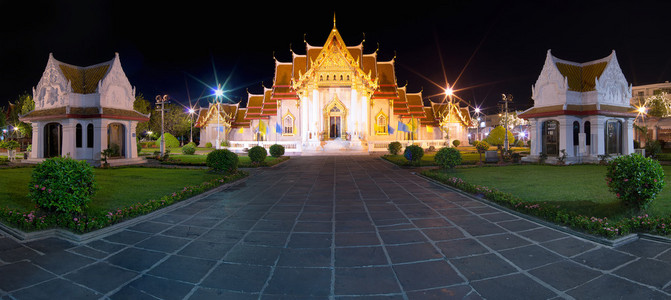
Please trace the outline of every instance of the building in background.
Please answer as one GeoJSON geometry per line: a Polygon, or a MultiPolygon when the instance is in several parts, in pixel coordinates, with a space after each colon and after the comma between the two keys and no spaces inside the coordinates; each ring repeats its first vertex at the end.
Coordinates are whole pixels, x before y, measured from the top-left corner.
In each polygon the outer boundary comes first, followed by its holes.
{"type": "Polygon", "coordinates": [[[397,86],[394,60],[378,61],[377,52],[365,54],[362,43],[347,47],[333,22],[334,26],[323,47],[305,44],[305,54],[292,53],[292,62],[281,62],[276,60],[273,84],[260,94],[249,93],[246,106],[242,107],[238,104],[213,104],[200,110],[196,124],[201,130],[200,144],[220,145],[224,141],[235,152],[257,145],[267,147],[276,143],[283,145],[287,152],[314,153],[340,151],[364,152],[373,151],[386,151],[388,143],[392,141],[401,141],[406,144],[415,143],[425,148],[432,146],[439,148],[456,139],[466,144],[468,140],[468,128],[471,124],[469,109],[447,99],[442,103],[425,103],[421,92],[409,92],[406,87],[397,86]]]}

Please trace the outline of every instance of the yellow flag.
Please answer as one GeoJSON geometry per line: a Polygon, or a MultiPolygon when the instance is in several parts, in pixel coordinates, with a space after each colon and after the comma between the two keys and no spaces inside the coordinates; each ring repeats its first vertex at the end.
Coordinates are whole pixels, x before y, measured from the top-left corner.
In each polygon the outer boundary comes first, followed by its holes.
{"type": "Polygon", "coordinates": [[[433,132],[433,128],[432,126],[428,126],[427,124],[426,129],[427,133],[431,133],[433,132]]]}
{"type": "Polygon", "coordinates": [[[266,133],[266,124],[262,121],[260,121],[259,130],[264,136],[266,133]]]}
{"type": "Polygon", "coordinates": [[[244,130],[244,127],[240,127],[238,131],[241,135],[242,134],[244,130]]]}

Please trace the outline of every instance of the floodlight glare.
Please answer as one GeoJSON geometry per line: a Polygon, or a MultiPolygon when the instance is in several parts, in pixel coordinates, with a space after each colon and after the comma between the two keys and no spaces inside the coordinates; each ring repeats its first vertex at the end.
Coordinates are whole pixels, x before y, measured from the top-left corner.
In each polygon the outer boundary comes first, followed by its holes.
{"type": "Polygon", "coordinates": [[[215,89],[217,90],[214,90],[214,94],[216,97],[220,97],[223,96],[223,90],[219,89],[215,89]]]}

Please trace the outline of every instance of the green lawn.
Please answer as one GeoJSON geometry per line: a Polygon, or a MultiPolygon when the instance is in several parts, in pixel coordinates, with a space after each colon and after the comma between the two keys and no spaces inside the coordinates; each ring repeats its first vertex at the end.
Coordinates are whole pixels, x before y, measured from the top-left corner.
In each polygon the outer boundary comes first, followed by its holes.
{"type": "MultiPolygon", "coordinates": [[[[614,218],[624,214],[624,209],[615,195],[608,190],[605,179],[606,167],[599,165],[580,165],[562,166],[540,165],[512,165],[510,166],[471,168],[459,168],[452,171],[440,171],[451,177],[458,177],[469,183],[485,186],[515,195],[525,201],[536,203],[541,202],[555,203],[558,205],[585,215],[614,218]]],[[[671,216],[671,180],[667,175],[665,187],[648,209],[648,214],[660,216],[671,216]]],[[[671,174],[671,166],[663,166],[665,174],[671,174]]]]}
{"type": "MultiPolygon", "coordinates": [[[[183,163],[194,164],[201,164],[205,165],[206,161],[207,155],[190,155],[178,154],[172,155],[171,153],[170,158],[178,161],[183,163]]],[[[239,167],[251,167],[251,161],[248,156],[239,156],[239,167]]],[[[273,161],[277,159],[277,158],[271,156],[267,156],[264,162],[271,165],[273,161]]]]}
{"type": "MultiPolygon", "coordinates": [[[[221,175],[212,174],[200,169],[179,169],[157,168],[130,167],[126,168],[95,169],[94,172],[99,189],[89,206],[89,211],[99,211],[112,210],[152,199],[156,199],[180,190],[186,186],[198,185],[206,181],[221,177],[221,175]]],[[[8,168],[0,170],[0,206],[28,211],[34,208],[34,204],[28,198],[28,189],[32,168],[8,168]]]]}

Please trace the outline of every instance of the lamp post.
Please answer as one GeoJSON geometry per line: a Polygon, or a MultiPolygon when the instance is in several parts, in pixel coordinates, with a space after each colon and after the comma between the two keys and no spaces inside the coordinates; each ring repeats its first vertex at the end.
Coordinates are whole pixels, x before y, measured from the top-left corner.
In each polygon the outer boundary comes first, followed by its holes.
{"type": "Polygon", "coordinates": [[[165,103],[168,99],[168,95],[157,95],[156,98],[156,105],[160,104],[161,106],[160,111],[161,109],[161,138],[160,149],[161,157],[163,157],[165,153],[165,146],[164,125],[164,105],[165,103]]]}
{"type": "Polygon", "coordinates": [[[505,127],[504,147],[507,152],[509,150],[508,129],[508,102],[512,102],[513,96],[510,94],[502,94],[502,102],[504,103],[505,117],[505,122],[504,129],[505,127]]]}
{"type": "Polygon", "coordinates": [[[220,117],[221,119],[220,108],[221,98],[223,95],[223,89],[222,91],[220,84],[215,91],[214,89],[214,97],[215,95],[214,102],[215,106],[216,104],[217,110],[217,135],[216,144],[215,148],[218,149],[220,148],[220,117]]]}
{"type": "Polygon", "coordinates": [[[480,115],[480,108],[478,107],[476,107],[474,111],[475,111],[476,115],[476,122],[477,120],[476,127],[476,140],[480,140],[479,134],[480,120],[479,113],[480,115]]]}
{"type": "Polygon", "coordinates": [[[193,134],[192,136],[193,130],[193,116],[195,112],[196,111],[192,108],[190,108],[189,107],[188,112],[191,118],[190,119],[190,142],[193,142],[193,134]]]}

